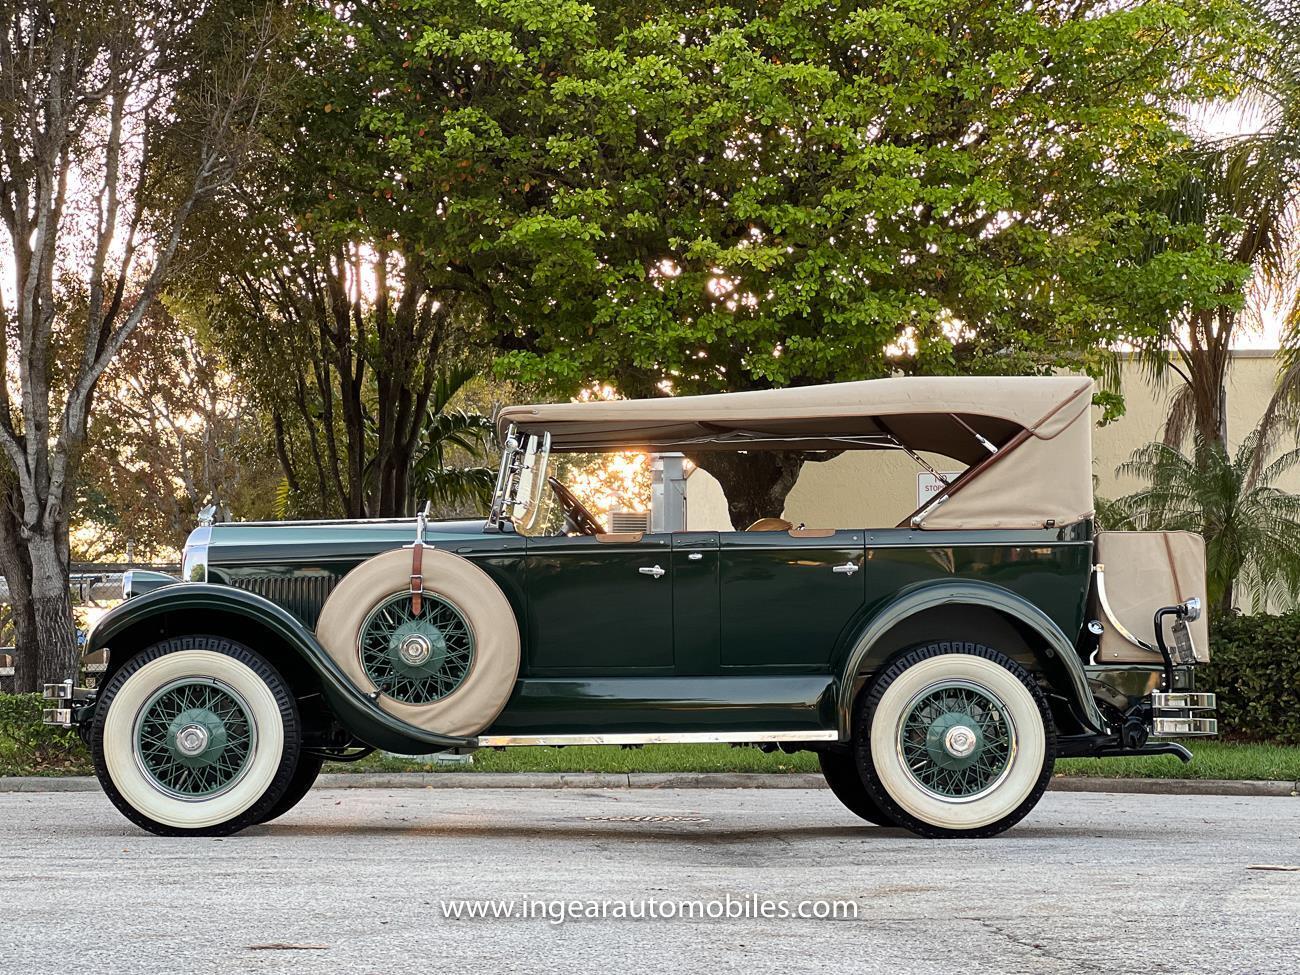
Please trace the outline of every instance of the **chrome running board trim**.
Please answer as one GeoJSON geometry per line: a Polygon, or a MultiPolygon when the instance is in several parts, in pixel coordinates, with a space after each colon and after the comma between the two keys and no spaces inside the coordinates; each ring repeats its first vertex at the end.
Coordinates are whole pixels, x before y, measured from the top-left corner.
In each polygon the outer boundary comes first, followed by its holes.
{"type": "Polygon", "coordinates": [[[475,742],[478,747],[595,745],[705,744],[718,743],[835,742],[840,738],[835,730],[813,730],[809,731],[772,731],[649,733],[531,735],[480,735],[475,742]]]}

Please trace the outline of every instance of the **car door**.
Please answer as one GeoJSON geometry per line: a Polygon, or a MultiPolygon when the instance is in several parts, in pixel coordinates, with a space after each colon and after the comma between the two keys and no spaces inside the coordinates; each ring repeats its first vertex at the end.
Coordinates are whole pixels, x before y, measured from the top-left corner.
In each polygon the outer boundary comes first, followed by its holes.
{"type": "Polygon", "coordinates": [[[783,668],[798,672],[819,671],[827,667],[837,644],[862,613],[865,597],[865,533],[861,531],[798,529],[787,531],[721,533],[720,538],[720,606],[721,638],[720,661],[723,668],[783,668]]]}
{"type": "Polygon", "coordinates": [[[527,627],[524,664],[527,674],[669,673],[673,667],[672,556],[669,534],[627,533],[592,536],[529,537],[526,556],[527,627]]]}

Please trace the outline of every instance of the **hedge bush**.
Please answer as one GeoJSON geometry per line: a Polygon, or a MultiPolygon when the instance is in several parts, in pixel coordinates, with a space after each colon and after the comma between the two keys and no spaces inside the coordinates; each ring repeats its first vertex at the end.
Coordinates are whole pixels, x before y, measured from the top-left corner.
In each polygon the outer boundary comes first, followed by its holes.
{"type": "Polygon", "coordinates": [[[1295,745],[1300,744],[1300,611],[1283,615],[1234,616],[1211,621],[1211,663],[1197,673],[1197,687],[1217,693],[1220,733],[1225,736],[1295,745]]]}
{"type": "Polygon", "coordinates": [[[41,714],[44,703],[40,694],[0,694],[0,775],[61,774],[87,773],[90,769],[90,758],[77,732],[42,725],[41,714]]]}

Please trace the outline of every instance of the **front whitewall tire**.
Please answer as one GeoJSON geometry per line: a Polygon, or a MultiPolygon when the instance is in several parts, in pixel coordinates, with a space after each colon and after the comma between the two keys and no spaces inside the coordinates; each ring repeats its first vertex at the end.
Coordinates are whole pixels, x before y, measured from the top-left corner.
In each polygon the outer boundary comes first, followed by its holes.
{"type": "Polygon", "coordinates": [[[217,637],[196,636],[162,642],[131,661],[107,685],[96,715],[91,745],[101,783],[119,808],[142,827],[162,834],[221,834],[235,831],[256,821],[284,790],[298,763],[299,731],[295,704],[275,669],[249,649],[217,637]],[[227,701],[235,702],[251,734],[236,769],[207,796],[166,788],[143,751],[141,730],[143,716],[160,695],[175,687],[211,687],[227,701]]]}

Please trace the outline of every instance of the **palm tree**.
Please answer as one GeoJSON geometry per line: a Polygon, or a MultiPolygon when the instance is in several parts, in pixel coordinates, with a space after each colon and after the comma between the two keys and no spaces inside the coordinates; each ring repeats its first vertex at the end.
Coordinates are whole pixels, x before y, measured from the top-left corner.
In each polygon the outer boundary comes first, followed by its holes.
{"type": "Polygon", "coordinates": [[[485,508],[490,499],[495,480],[495,471],[488,467],[468,463],[483,457],[494,431],[490,417],[466,408],[451,408],[450,403],[479,373],[465,364],[442,369],[438,375],[413,456],[409,480],[409,503],[412,510],[418,509],[427,500],[444,513],[470,506],[485,508]]]}
{"type": "MultiPolygon", "coordinates": [[[[1169,220],[1175,239],[1179,227],[1199,226],[1218,251],[1242,271],[1224,281],[1214,302],[1174,319],[1140,351],[1142,360],[1155,377],[1176,373],[1183,381],[1172,402],[1164,436],[1166,443],[1181,445],[1189,432],[1206,445],[1227,443],[1225,385],[1232,346],[1262,321],[1264,309],[1279,309],[1292,324],[1284,336],[1284,346],[1300,351],[1300,262],[1300,25],[1292,0],[1255,0],[1257,24],[1272,38],[1266,55],[1243,66],[1241,107],[1258,123],[1252,133],[1199,142],[1187,151],[1184,179],[1153,205],[1169,220]]],[[[1300,402],[1300,371],[1293,367],[1298,355],[1279,376],[1278,396],[1268,414],[1262,441],[1270,440],[1270,425],[1293,417],[1300,402]]]]}
{"type": "Polygon", "coordinates": [[[1268,438],[1258,428],[1244,439],[1231,458],[1219,442],[1208,443],[1198,437],[1190,457],[1167,443],[1150,443],[1138,449],[1116,472],[1143,478],[1149,486],[1112,504],[1134,528],[1149,530],[1189,530],[1203,534],[1207,543],[1207,584],[1209,605],[1217,614],[1230,612],[1238,582],[1260,603],[1280,608],[1295,606],[1300,596],[1300,496],[1273,487],[1275,481],[1300,462],[1300,449],[1291,449],[1267,463],[1260,455],[1268,450],[1268,438]]]}

